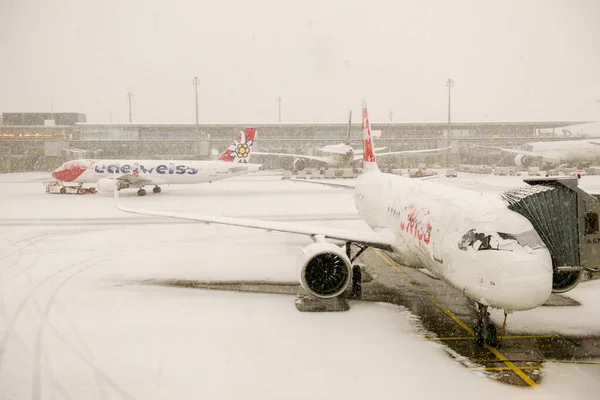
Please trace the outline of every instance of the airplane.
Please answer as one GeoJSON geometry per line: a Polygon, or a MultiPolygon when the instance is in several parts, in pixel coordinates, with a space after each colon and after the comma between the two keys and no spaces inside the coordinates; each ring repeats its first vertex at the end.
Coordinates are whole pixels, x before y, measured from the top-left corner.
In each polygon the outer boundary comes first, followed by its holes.
{"type": "Polygon", "coordinates": [[[99,191],[113,191],[115,187],[119,190],[132,187],[138,188],[137,196],[146,196],[145,186],[154,184],[153,193],[161,193],[160,185],[169,184],[192,184],[217,181],[259,170],[260,165],[248,163],[257,132],[256,128],[248,127],[241,131],[233,143],[221,155],[218,160],[211,161],[171,160],[102,160],[80,159],[66,162],[52,172],[52,176],[59,181],[81,183],[97,183],[99,191]]]}
{"type": "Polygon", "coordinates": [[[529,167],[533,162],[537,161],[550,166],[557,166],[566,164],[581,167],[588,166],[594,161],[600,159],[600,143],[589,140],[574,140],[570,141],[534,142],[524,144],[522,149],[512,149],[493,146],[473,145],[473,147],[490,149],[515,154],[514,163],[518,166],[529,167]]]}
{"type": "Polygon", "coordinates": [[[382,173],[377,166],[366,103],[363,99],[362,119],[364,171],[355,181],[354,200],[359,215],[372,230],[360,231],[282,222],[226,217],[204,216],[181,212],[157,211],[124,207],[118,203],[118,191],[113,191],[116,208],[128,213],[175,218],[218,224],[305,235],[314,242],[304,247],[299,263],[301,286],[312,296],[327,300],[348,293],[360,298],[362,271],[353,261],[367,248],[384,250],[401,265],[424,270],[443,281],[473,302],[477,311],[477,324],[474,331],[477,345],[498,345],[497,329],[489,319],[488,307],[503,309],[506,317],[509,312],[529,310],[542,305],[551,295],[555,281],[550,252],[528,219],[509,209],[499,195],[452,188],[439,183],[382,173]],[[353,256],[352,251],[353,244],[360,250],[353,256]],[[345,246],[340,247],[331,241],[345,242],[345,246]]]}
{"type": "MultiPolygon", "coordinates": [[[[308,161],[313,160],[324,164],[329,167],[343,168],[352,166],[353,163],[362,159],[362,150],[355,150],[350,144],[351,110],[349,114],[348,126],[345,143],[341,143],[332,145],[327,145],[317,149],[323,153],[330,154],[325,156],[314,156],[294,154],[263,152],[254,152],[253,154],[261,156],[271,156],[287,158],[293,158],[292,169],[296,171],[301,171],[305,169],[308,161]]],[[[386,149],[385,147],[373,149],[379,157],[385,156],[430,153],[438,152],[452,148],[454,143],[450,147],[420,150],[413,150],[378,153],[376,152],[386,149]]]]}

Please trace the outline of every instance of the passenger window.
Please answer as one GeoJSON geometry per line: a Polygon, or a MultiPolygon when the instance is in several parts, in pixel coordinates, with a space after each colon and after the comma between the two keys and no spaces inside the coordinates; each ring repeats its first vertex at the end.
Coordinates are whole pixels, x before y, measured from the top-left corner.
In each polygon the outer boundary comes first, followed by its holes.
{"type": "Polygon", "coordinates": [[[599,231],[599,227],[598,214],[593,212],[591,212],[585,215],[585,234],[597,234],[599,231]]]}

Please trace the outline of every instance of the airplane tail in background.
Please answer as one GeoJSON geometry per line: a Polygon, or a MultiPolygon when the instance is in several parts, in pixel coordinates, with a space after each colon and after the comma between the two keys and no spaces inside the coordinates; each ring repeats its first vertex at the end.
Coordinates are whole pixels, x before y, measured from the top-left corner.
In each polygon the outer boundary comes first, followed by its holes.
{"type": "Polygon", "coordinates": [[[257,129],[253,127],[247,127],[242,130],[233,143],[223,152],[219,158],[222,161],[236,163],[249,163],[251,150],[255,140],[257,129]]]}
{"type": "Polygon", "coordinates": [[[371,127],[368,115],[366,100],[362,100],[362,123],[363,145],[363,166],[364,172],[379,172],[379,169],[377,165],[376,160],[371,132],[371,127]]]}

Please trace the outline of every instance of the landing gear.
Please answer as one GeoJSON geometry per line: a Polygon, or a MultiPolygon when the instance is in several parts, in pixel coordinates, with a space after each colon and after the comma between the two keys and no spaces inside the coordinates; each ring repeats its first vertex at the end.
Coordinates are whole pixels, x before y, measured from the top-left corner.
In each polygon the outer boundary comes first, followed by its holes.
{"type": "Polygon", "coordinates": [[[137,191],[137,195],[140,196],[145,196],[146,194],[146,190],[142,188],[141,188],[137,191]]]}
{"type": "Polygon", "coordinates": [[[497,331],[496,327],[492,324],[489,317],[490,315],[487,310],[489,306],[485,306],[477,302],[477,315],[478,319],[477,324],[475,328],[475,340],[477,345],[482,346],[486,344],[492,347],[496,347],[499,344],[497,335],[497,331]]]}
{"type": "Polygon", "coordinates": [[[358,265],[353,265],[352,270],[351,296],[355,298],[361,298],[362,294],[362,274],[361,267],[358,265]]]}
{"type": "MultiPolygon", "coordinates": [[[[351,288],[349,293],[349,297],[360,299],[362,295],[362,271],[360,265],[352,265],[352,277],[351,288]]],[[[352,242],[346,242],[346,254],[349,260],[353,263],[369,246],[360,246],[355,244],[360,250],[352,257],[352,242]]]]}
{"type": "Polygon", "coordinates": [[[161,188],[159,186],[155,186],[153,189],[153,193],[157,194],[161,192],[161,188]]]}

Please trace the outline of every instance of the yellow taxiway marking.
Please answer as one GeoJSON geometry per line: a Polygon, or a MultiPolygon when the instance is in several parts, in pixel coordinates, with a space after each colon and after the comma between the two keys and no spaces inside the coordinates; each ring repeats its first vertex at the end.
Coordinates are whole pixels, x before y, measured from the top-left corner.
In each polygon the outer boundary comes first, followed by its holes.
{"type": "MultiPolygon", "coordinates": [[[[480,369],[488,371],[501,371],[505,370],[509,371],[513,369],[509,367],[470,367],[467,369],[480,369]]],[[[534,366],[524,366],[518,367],[519,369],[524,370],[532,370],[543,369],[544,367],[540,365],[536,365],[534,366]]]]}
{"type": "MultiPolygon", "coordinates": [[[[498,339],[526,339],[549,338],[553,338],[555,335],[510,335],[504,336],[498,335],[498,339]]],[[[470,336],[466,337],[444,337],[440,338],[436,337],[426,337],[425,340],[439,341],[462,340],[471,340],[474,338],[470,336]]]]}
{"type": "MultiPolygon", "coordinates": [[[[529,385],[533,387],[538,385],[518,367],[496,349],[486,344],[485,348],[491,352],[511,370],[525,382],[529,385]]],[[[430,294],[426,290],[419,288],[420,291],[424,294],[439,308],[467,332],[472,336],[474,336],[473,330],[454,314],[438,301],[430,294]]],[[[409,277],[406,273],[399,268],[396,264],[378,250],[374,249],[372,250],[386,263],[395,270],[405,277],[409,277]]]]}

